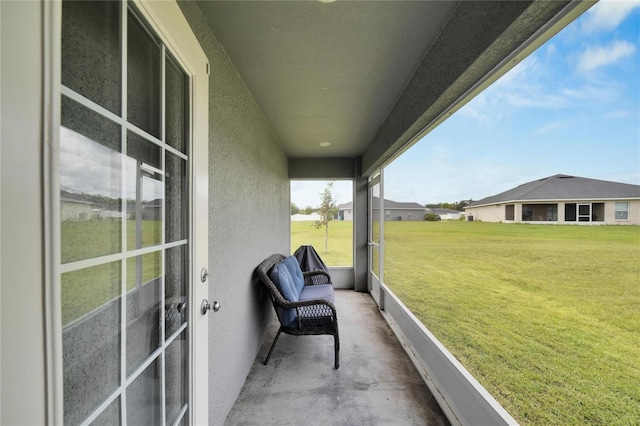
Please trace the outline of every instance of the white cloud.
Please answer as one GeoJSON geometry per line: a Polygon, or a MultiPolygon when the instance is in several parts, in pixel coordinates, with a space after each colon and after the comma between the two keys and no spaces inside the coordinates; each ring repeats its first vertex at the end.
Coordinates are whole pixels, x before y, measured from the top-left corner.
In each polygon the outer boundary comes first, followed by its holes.
{"type": "MultiPolygon", "coordinates": [[[[62,189],[73,192],[116,198],[122,197],[122,167],[125,167],[128,183],[124,193],[126,197],[132,199],[136,197],[136,185],[135,181],[137,162],[133,159],[122,154],[65,127],[61,127],[60,136],[60,184],[62,189]]],[[[164,185],[161,181],[144,176],[141,183],[142,195],[142,200],[152,200],[162,198],[164,194],[164,185]]]]}
{"type": "Polygon", "coordinates": [[[121,196],[121,154],[62,126],[61,130],[60,157],[60,184],[76,193],[84,193],[116,198],[121,196]]]}
{"type": "Polygon", "coordinates": [[[568,126],[568,122],[553,122],[541,127],[537,129],[535,133],[538,134],[544,134],[552,132],[558,129],[560,129],[568,126]]]}
{"type": "Polygon", "coordinates": [[[604,118],[611,119],[622,119],[631,117],[635,114],[637,114],[638,113],[632,111],[626,110],[615,110],[617,111],[612,111],[606,114],[604,118]]]}
{"type": "Polygon", "coordinates": [[[626,40],[617,40],[606,46],[598,46],[587,49],[581,56],[578,62],[577,67],[578,71],[584,72],[588,72],[600,67],[610,65],[623,58],[633,55],[636,51],[636,46],[626,40]]]}
{"type": "MultiPolygon", "coordinates": [[[[480,94],[460,110],[460,114],[468,117],[489,126],[493,126],[509,113],[512,109],[523,108],[561,109],[569,107],[569,99],[564,95],[551,90],[548,83],[550,68],[534,54],[517,65],[497,81],[489,88],[480,94]]],[[[553,55],[554,47],[548,48],[553,55]]]]}
{"type": "Polygon", "coordinates": [[[640,2],[637,0],[602,0],[590,9],[587,13],[583,22],[582,29],[585,33],[590,33],[598,31],[607,31],[615,28],[636,8],[640,8],[640,2]]]}
{"type": "MultiPolygon", "coordinates": [[[[291,191],[290,197],[292,202],[300,208],[313,207],[319,207],[321,203],[321,194],[326,187],[327,181],[293,180],[290,187],[291,191]]],[[[351,180],[338,180],[334,182],[332,193],[333,197],[337,204],[342,204],[353,200],[353,184],[351,180]]]]}

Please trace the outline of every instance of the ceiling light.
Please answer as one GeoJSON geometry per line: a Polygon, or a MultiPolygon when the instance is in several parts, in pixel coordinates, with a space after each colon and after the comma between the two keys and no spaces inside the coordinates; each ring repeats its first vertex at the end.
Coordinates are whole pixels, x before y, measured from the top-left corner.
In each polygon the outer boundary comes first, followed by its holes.
{"type": "Polygon", "coordinates": [[[332,3],[336,1],[337,0],[318,0],[319,2],[324,3],[332,3]]]}
{"type": "Polygon", "coordinates": [[[329,142],[324,141],[319,143],[319,146],[323,147],[327,147],[331,145],[331,143],[329,142]]]}

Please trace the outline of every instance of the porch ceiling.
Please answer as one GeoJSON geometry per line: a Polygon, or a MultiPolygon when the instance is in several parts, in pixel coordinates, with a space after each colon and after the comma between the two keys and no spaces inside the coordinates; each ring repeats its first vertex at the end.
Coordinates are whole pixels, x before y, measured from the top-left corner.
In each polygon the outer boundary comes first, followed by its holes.
{"type": "Polygon", "coordinates": [[[262,112],[291,158],[363,158],[363,168],[371,168],[391,157],[418,133],[435,120],[505,59],[529,40],[539,29],[563,15],[577,3],[564,1],[546,2],[512,1],[482,1],[339,1],[327,4],[317,1],[202,1],[198,3],[214,32],[245,82],[262,112]],[[320,142],[330,142],[329,146],[321,147],[320,142]]]}

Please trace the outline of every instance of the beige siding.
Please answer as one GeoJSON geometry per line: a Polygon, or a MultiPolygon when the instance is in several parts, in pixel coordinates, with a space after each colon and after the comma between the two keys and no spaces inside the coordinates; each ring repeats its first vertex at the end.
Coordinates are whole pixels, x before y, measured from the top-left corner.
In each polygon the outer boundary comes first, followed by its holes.
{"type": "MultiPolygon", "coordinates": [[[[572,201],[542,201],[519,203],[515,203],[514,214],[514,222],[518,223],[522,223],[522,208],[523,204],[557,204],[557,221],[534,221],[530,223],[563,224],[579,224],[623,225],[640,225],[640,200],[616,200],[612,201],[594,200],[587,200],[572,201]],[[584,222],[577,221],[565,221],[565,210],[567,204],[593,204],[596,203],[604,203],[604,220],[584,222]],[[615,215],[616,202],[629,202],[629,208],[628,219],[625,220],[617,219],[615,215]]],[[[506,204],[483,206],[468,208],[464,211],[467,218],[472,215],[474,221],[496,222],[513,222],[505,220],[505,208],[506,204]]]]}

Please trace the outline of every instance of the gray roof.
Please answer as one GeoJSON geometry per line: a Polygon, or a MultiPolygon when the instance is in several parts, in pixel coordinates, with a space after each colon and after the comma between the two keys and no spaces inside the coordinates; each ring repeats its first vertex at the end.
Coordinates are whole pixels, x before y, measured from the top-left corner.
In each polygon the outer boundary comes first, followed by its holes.
{"type": "MultiPolygon", "coordinates": [[[[424,206],[418,203],[414,202],[396,202],[388,199],[384,199],[384,209],[400,209],[423,210],[427,211],[424,206]]],[[[349,209],[353,208],[353,202],[350,202],[338,205],[339,210],[349,209]]],[[[373,209],[379,208],[379,197],[373,197],[373,209]]]]}
{"type": "Polygon", "coordinates": [[[497,204],[514,201],[574,200],[634,199],[640,197],[640,185],[613,182],[566,175],[559,174],[526,183],[501,193],[471,203],[465,208],[491,204],[497,204]]]}

